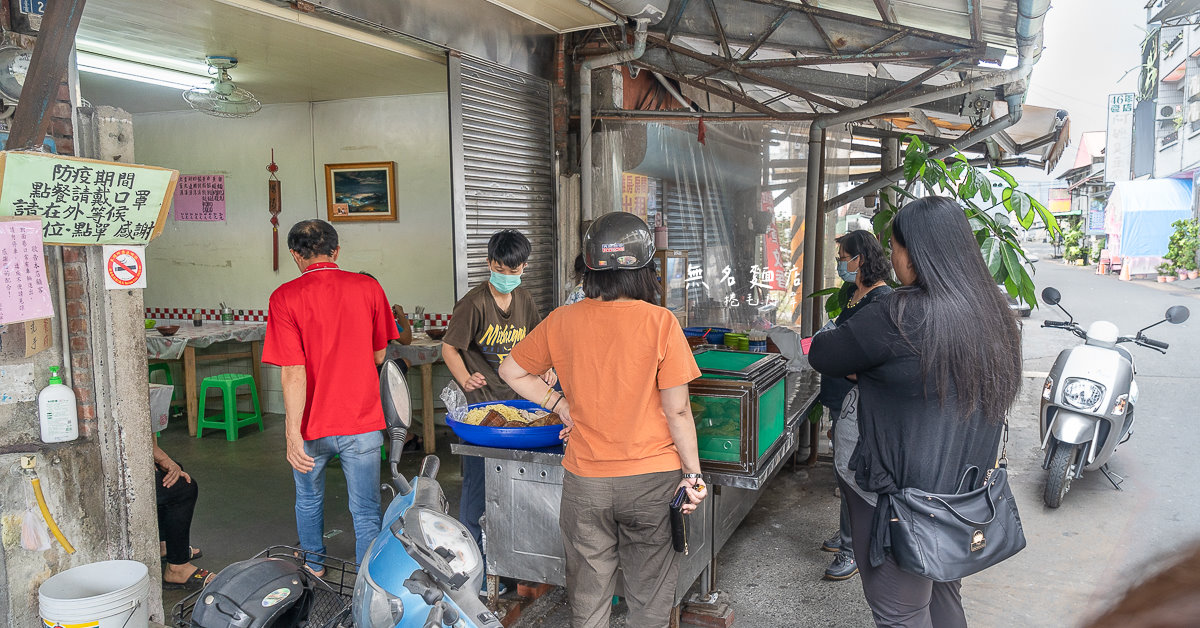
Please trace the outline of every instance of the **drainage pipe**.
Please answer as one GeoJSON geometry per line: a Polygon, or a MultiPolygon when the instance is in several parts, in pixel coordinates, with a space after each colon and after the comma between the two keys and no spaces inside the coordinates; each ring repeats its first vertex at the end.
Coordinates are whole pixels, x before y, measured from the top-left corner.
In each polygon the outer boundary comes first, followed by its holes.
{"type": "MultiPolygon", "coordinates": [[[[963,150],[997,133],[1013,126],[1021,119],[1023,113],[1021,99],[1022,95],[1015,95],[1009,98],[1009,113],[959,137],[956,142],[963,150]]],[[[900,166],[892,169],[828,201],[827,207],[836,208],[863,197],[899,181],[903,176],[904,168],[900,166]]],[[[931,153],[931,158],[944,159],[953,155],[959,147],[947,146],[931,153]]]]}
{"type": "Polygon", "coordinates": [[[592,86],[591,73],[593,69],[635,60],[641,57],[645,51],[649,19],[638,19],[634,39],[634,46],[629,49],[613,53],[588,58],[581,63],[579,81],[580,110],[581,204],[583,220],[592,220],[595,216],[592,197],[592,86]]]}
{"type": "Polygon", "coordinates": [[[689,111],[693,110],[692,104],[688,102],[676,88],[661,74],[657,72],[652,72],[652,74],[657,80],[679,104],[689,111]]]}

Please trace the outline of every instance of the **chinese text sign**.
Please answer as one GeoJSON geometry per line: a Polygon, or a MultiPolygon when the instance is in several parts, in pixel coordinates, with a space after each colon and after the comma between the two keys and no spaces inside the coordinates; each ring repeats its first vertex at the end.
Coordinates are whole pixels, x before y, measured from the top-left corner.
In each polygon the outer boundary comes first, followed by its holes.
{"type": "Polygon", "coordinates": [[[41,232],[42,225],[36,220],[0,221],[0,302],[0,324],[6,324],[53,317],[53,309],[45,268],[41,232]]]}
{"type": "Polygon", "coordinates": [[[42,240],[48,244],[85,245],[108,244],[146,244],[161,231],[168,200],[178,177],[177,171],[157,167],[130,165],[36,153],[0,152],[0,215],[41,219],[42,240]]]}
{"type": "Polygon", "coordinates": [[[173,210],[175,221],[185,221],[220,222],[226,219],[224,175],[181,175],[175,190],[173,201],[173,210]]]}
{"type": "Polygon", "coordinates": [[[1134,110],[1137,104],[1135,94],[1131,93],[1110,94],[1108,98],[1106,143],[1105,152],[1105,183],[1128,181],[1131,177],[1134,110]]]}

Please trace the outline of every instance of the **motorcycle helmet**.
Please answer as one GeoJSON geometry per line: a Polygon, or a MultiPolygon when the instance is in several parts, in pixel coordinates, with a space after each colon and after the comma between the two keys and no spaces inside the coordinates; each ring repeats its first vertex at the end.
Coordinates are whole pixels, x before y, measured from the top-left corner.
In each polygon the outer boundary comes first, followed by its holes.
{"type": "Polygon", "coordinates": [[[299,626],[308,620],[314,596],[312,583],[307,573],[296,563],[282,559],[264,557],[233,563],[221,571],[202,591],[196,601],[191,620],[192,628],[285,628],[299,626]]]}
{"type": "Polygon", "coordinates": [[[616,270],[633,270],[642,268],[652,263],[655,250],[652,232],[644,221],[636,215],[625,212],[612,212],[599,217],[588,228],[583,239],[584,262],[587,268],[593,271],[616,270]]]}

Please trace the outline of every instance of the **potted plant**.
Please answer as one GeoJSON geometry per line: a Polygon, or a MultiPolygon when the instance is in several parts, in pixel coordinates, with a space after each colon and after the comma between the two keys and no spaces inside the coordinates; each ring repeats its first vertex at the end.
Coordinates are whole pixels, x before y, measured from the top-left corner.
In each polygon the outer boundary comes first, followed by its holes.
{"type": "Polygon", "coordinates": [[[1178,220],[1173,223],[1174,230],[1169,239],[1168,246],[1168,251],[1163,259],[1169,262],[1179,279],[1193,278],[1197,267],[1197,253],[1200,248],[1200,223],[1196,220],[1178,220]]]}
{"type": "Polygon", "coordinates": [[[1166,262],[1163,262],[1155,268],[1158,273],[1158,283],[1164,283],[1167,281],[1167,277],[1171,275],[1172,270],[1170,264],[1166,262]]]}

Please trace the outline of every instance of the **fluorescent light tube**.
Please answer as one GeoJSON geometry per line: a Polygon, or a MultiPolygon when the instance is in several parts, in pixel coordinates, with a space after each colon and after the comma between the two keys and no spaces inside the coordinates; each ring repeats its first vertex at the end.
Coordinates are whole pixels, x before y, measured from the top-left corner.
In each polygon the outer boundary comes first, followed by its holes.
{"type": "Polygon", "coordinates": [[[77,64],[79,72],[85,72],[182,90],[187,90],[198,87],[209,87],[212,83],[212,78],[133,62],[83,51],[77,51],[77,64]]]}

